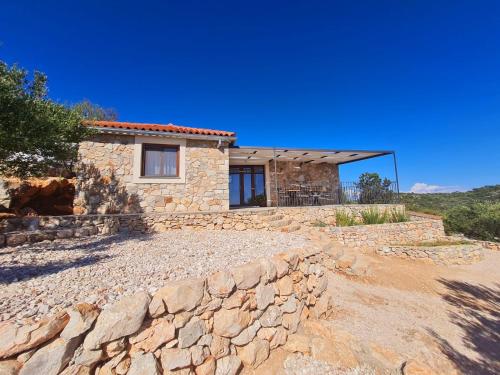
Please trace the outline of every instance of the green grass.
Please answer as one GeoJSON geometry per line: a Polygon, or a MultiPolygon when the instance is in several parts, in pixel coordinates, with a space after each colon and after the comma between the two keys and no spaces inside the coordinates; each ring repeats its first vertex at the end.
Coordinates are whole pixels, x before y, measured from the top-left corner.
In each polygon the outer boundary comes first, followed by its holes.
{"type": "Polygon", "coordinates": [[[386,211],[382,212],[377,209],[373,208],[369,208],[371,209],[361,212],[362,222],[362,223],[366,225],[375,224],[383,224],[389,222],[389,215],[386,211]]]}
{"type": "Polygon", "coordinates": [[[342,211],[340,211],[336,213],[336,226],[351,226],[360,224],[356,221],[356,220],[350,213],[342,211]]]}
{"type": "Polygon", "coordinates": [[[389,215],[390,216],[389,219],[391,223],[406,222],[410,220],[409,216],[408,215],[405,210],[401,211],[402,210],[392,209],[389,215]]]}

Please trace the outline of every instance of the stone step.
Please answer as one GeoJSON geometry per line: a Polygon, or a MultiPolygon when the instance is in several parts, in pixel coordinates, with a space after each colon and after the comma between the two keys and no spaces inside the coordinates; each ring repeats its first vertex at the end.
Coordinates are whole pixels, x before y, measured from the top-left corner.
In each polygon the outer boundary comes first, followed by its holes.
{"type": "Polygon", "coordinates": [[[257,215],[260,216],[271,216],[276,214],[276,210],[271,208],[272,209],[263,209],[257,212],[257,215]]]}

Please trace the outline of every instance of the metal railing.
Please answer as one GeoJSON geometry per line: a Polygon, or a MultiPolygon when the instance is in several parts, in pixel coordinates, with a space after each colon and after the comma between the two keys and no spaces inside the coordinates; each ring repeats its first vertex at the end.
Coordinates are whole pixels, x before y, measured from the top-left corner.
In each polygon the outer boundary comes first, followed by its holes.
{"type": "Polygon", "coordinates": [[[364,187],[355,182],[342,182],[337,185],[326,186],[322,185],[304,184],[291,184],[283,186],[279,186],[277,190],[279,206],[315,206],[339,204],[366,204],[389,203],[398,203],[397,183],[392,181],[388,186],[364,187]]]}

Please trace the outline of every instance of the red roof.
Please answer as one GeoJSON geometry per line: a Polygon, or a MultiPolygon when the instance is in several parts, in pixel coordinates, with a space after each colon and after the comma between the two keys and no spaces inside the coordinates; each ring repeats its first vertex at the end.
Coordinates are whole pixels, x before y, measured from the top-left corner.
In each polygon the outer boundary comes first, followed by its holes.
{"type": "Polygon", "coordinates": [[[235,132],[198,128],[188,127],[171,124],[156,124],[134,123],[128,122],[106,121],[84,121],[83,125],[90,126],[118,129],[125,129],[149,131],[160,132],[168,132],[188,134],[209,135],[233,137],[235,136],[235,132]]]}

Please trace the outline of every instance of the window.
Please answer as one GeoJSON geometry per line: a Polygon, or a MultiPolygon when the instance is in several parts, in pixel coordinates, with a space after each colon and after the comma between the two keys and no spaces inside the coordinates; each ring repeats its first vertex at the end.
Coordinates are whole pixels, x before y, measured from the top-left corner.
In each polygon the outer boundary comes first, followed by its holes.
{"type": "Polygon", "coordinates": [[[179,146],[152,144],[142,144],[142,166],[141,177],[179,177],[179,146]]]}

